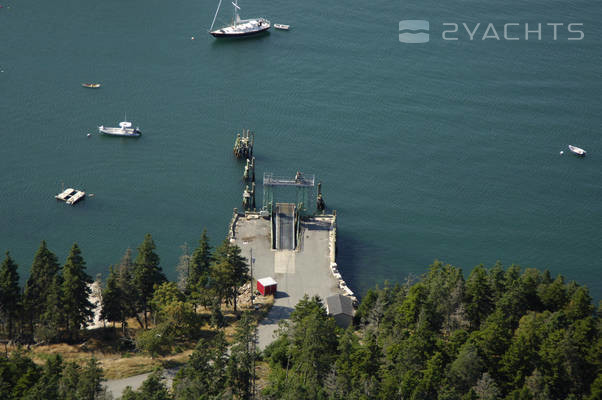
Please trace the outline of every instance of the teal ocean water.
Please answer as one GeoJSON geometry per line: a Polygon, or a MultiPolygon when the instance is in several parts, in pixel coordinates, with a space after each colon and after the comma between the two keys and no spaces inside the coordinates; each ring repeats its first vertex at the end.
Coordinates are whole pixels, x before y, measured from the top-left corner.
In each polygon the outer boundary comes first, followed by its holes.
{"type": "MultiPolygon", "coordinates": [[[[203,227],[208,229],[215,243],[224,237],[233,207],[240,207],[242,166],[230,154],[235,133],[243,127],[255,130],[258,175],[270,170],[278,174],[313,173],[323,182],[326,203],[339,214],[339,265],[351,287],[361,293],[384,280],[401,281],[409,274],[422,274],[435,258],[469,269],[480,263],[493,264],[496,260],[545,269],[589,285],[595,298],[602,298],[602,149],[601,128],[602,3],[587,1],[397,1],[349,2],[240,0],[244,16],[267,16],[272,22],[290,24],[294,29],[247,40],[217,41],[207,34],[217,1],[104,0],[99,2],[0,0],[0,172],[0,250],[10,250],[26,276],[34,253],[43,238],[63,261],[73,241],[81,245],[91,274],[106,273],[108,265],[117,262],[127,247],[136,247],[148,231],[155,237],[164,270],[172,279],[182,243],[195,245],[203,227]],[[125,114],[145,132],[138,141],[97,136],[95,126],[117,124],[125,114]],[[399,20],[430,20],[430,41],[420,45],[399,42],[399,20]],[[72,208],[52,199],[63,184],[96,194],[72,208]],[[571,143],[589,150],[586,159],[558,153],[571,143]],[[458,23],[457,41],[442,40],[443,23],[458,23]],[[584,40],[569,41],[568,23],[583,23],[584,40]],[[524,41],[525,22],[533,27],[542,22],[542,41],[534,34],[524,41]],[[481,39],[489,22],[493,24],[501,40],[481,39]],[[79,86],[83,82],[103,82],[100,90],[88,90],[79,86]],[[502,40],[505,23],[512,23],[509,35],[522,40],[502,40]],[[550,23],[563,23],[554,42],[550,23]],[[462,23],[478,30],[471,42],[462,23]]],[[[220,22],[226,22],[231,10],[225,6],[220,22]]]]}

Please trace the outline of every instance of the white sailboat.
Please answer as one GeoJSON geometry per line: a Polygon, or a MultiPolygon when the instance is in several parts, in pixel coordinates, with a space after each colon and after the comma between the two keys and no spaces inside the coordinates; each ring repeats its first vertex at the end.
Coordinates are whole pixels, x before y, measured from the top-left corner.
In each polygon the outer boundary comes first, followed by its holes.
{"type": "Polygon", "coordinates": [[[241,20],[239,14],[240,7],[238,5],[238,0],[234,0],[232,4],[234,8],[234,15],[232,24],[224,27],[213,30],[214,25],[221,6],[222,0],[220,0],[210,29],[210,34],[217,38],[240,37],[255,35],[269,30],[271,26],[270,21],[264,18],[257,18],[241,20]]]}

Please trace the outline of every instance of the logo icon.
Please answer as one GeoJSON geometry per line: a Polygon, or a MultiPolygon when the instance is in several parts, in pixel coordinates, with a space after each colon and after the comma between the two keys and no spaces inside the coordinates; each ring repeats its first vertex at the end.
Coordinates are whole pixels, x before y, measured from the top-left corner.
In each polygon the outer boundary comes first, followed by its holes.
{"type": "Polygon", "coordinates": [[[429,42],[430,37],[428,32],[430,28],[429,21],[423,20],[403,20],[399,22],[399,31],[403,32],[399,34],[399,41],[403,43],[424,43],[429,42]],[[404,32],[409,31],[411,32],[404,32]],[[424,31],[426,32],[419,32],[424,31]]]}

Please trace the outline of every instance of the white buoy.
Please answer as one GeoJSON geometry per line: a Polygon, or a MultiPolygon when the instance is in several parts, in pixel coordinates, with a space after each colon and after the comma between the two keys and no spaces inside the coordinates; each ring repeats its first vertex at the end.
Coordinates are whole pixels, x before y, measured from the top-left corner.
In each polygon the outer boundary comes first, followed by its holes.
{"type": "Polygon", "coordinates": [[[194,40],[195,39],[193,35],[191,38],[191,40],[194,40]]]}
{"type": "Polygon", "coordinates": [[[88,132],[87,137],[90,137],[92,135],[89,133],[88,132]]]}
{"type": "Polygon", "coordinates": [[[560,151],[560,155],[563,155],[564,153],[564,151],[560,151]]]}

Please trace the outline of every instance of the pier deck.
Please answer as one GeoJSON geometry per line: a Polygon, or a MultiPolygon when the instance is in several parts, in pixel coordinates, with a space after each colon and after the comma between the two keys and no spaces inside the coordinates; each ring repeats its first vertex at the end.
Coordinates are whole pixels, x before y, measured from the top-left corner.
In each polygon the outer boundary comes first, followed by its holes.
{"type": "Polygon", "coordinates": [[[333,275],[330,268],[331,262],[331,248],[334,244],[333,236],[334,216],[326,216],[314,217],[307,221],[301,223],[301,233],[299,237],[299,250],[271,250],[270,220],[252,214],[247,217],[240,216],[233,225],[234,241],[242,250],[242,255],[248,259],[252,250],[254,260],[253,267],[253,275],[254,279],[272,276],[278,283],[278,291],[275,297],[275,303],[268,315],[258,326],[259,348],[264,349],[273,339],[273,335],[280,320],[288,318],[297,303],[306,293],[310,296],[319,295],[323,300],[332,294],[344,293],[339,287],[339,281],[333,275]]]}

